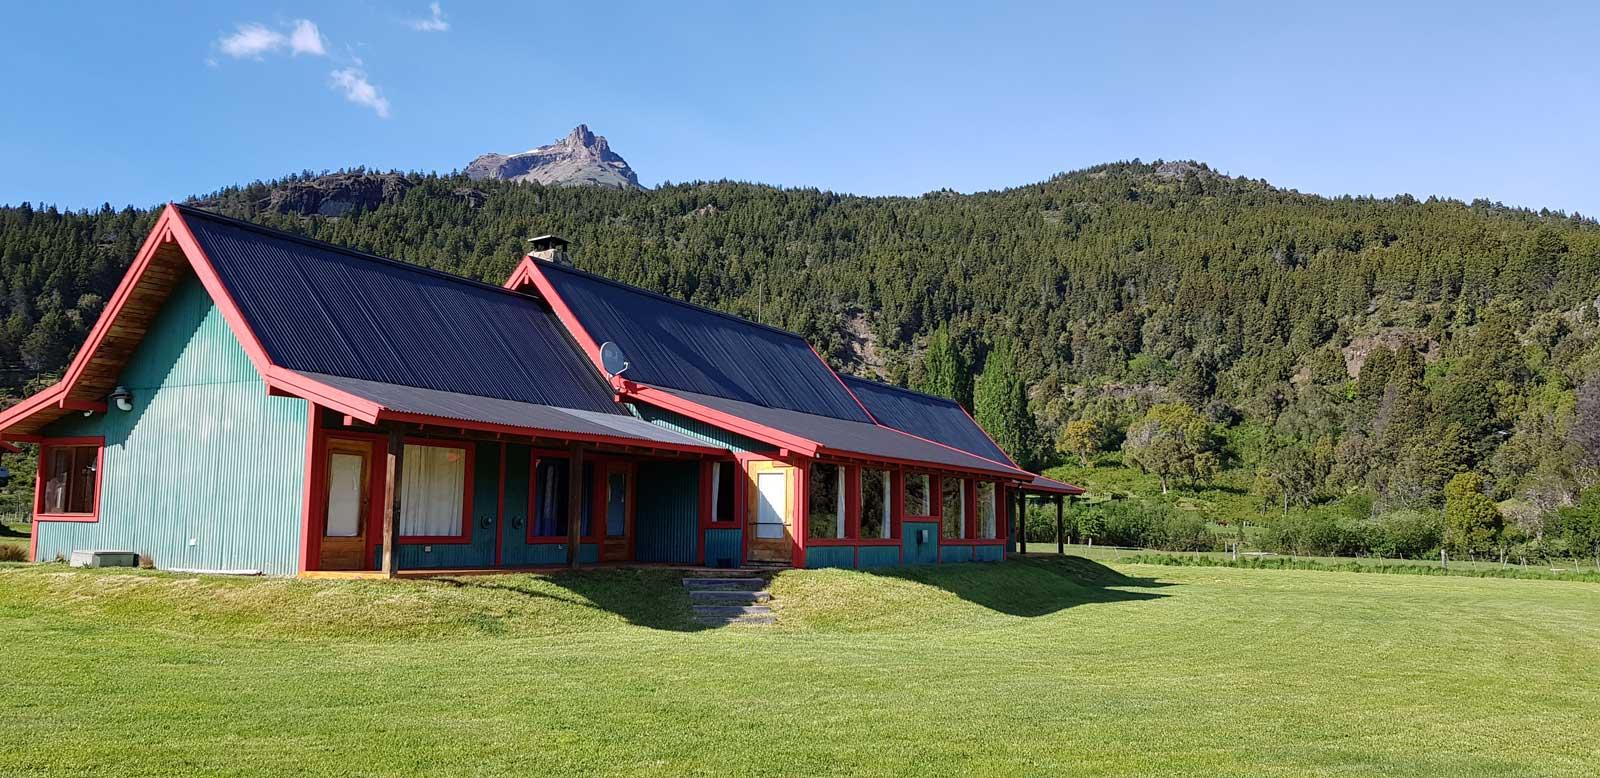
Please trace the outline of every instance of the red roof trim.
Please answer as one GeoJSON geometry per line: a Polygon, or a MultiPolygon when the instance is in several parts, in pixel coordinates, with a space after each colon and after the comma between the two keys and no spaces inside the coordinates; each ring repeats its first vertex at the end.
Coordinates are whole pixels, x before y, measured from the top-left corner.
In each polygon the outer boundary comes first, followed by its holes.
{"type": "Polygon", "coordinates": [[[822,447],[814,441],[711,408],[678,396],[668,391],[631,382],[622,382],[624,395],[754,439],[760,440],[808,456],[815,456],[822,447]]]}

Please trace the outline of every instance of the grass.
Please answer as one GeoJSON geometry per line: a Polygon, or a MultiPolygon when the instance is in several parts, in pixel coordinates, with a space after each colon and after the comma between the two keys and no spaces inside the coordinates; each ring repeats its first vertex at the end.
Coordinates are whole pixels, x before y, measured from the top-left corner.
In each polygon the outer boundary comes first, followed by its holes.
{"type": "Polygon", "coordinates": [[[1120,558],[1127,563],[1200,567],[1225,567],[1241,569],[1310,570],[1345,572],[1528,579],[1537,580],[1563,580],[1600,583],[1600,571],[1478,563],[1453,562],[1448,566],[1437,563],[1420,563],[1389,559],[1340,559],[1293,557],[1274,557],[1229,559],[1224,554],[1134,553],[1120,558]]]}
{"type": "Polygon", "coordinates": [[[32,526],[28,524],[19,523],[15,524],[0,522],[0,561],[26,561],[28,552],[32,526]]]}
{"type": "Polygon", "coordinates": [[[1039,558],[994,565],[955,565],[884,572],[790,571],[775,577],[778,626],[701,629],[689,622],[686,599],[671,573],[643,570],[385,583],[206,578],[139,571],[69,570],[59,565],[0,565],[0,627],[12,659],[0,704],[0,774],[160,775],[409,774],[701,774],[1464,775],[1593,775],[1599,767],[1600,585],[1570,582],[1100,564],[1082,559],[1039,558]]]}

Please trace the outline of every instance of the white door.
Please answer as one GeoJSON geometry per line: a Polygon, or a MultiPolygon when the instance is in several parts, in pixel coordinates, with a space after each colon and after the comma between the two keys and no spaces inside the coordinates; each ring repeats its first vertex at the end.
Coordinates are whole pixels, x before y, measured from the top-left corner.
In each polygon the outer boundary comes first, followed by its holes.
{"type": "Polygon", "coordinates": [[[791,548],[789,533],[789,468],[773,470],[757,471],[756,476],[756,506],[748,555],[752,560],[782,562],[790,561],[791,548]]]}

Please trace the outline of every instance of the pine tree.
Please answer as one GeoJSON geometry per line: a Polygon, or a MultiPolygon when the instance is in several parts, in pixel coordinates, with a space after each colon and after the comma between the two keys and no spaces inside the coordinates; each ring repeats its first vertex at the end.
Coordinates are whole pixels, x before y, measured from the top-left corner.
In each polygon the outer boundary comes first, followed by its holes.
{"type": "Polygon", "coordinates": [[[929,336],[927,348],[924,354],[921,380],[915,388],[923,392],[953,400],[969,408],[973,407],[973,390],[970,366],[951,338],[947,328],[939,327],[929,336]]]}
{"type": "Polygon", "coordinates": [[[1023,467],[1031,467],[1033,463],[1035,431],[1033,417],[1028,405],[1027,385],[1017,371],[1012,344],[1007,340],[1000,340],[991,350],[974,387],[974,413],[976,421],[984,428],[1001,448],[1023,467]]]}

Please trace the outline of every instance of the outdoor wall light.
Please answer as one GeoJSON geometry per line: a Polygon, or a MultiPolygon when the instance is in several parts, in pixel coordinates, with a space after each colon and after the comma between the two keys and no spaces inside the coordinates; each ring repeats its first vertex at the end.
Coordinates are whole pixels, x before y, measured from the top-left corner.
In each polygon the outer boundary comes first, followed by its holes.
{"type": "Polygon", "coordinates": [[[108,397],[109,400],[113,401],[116,407],[123,412],[127,412],[133,410],[133,395],[131,391],[124,386],[117,386],[108,397]]]}

